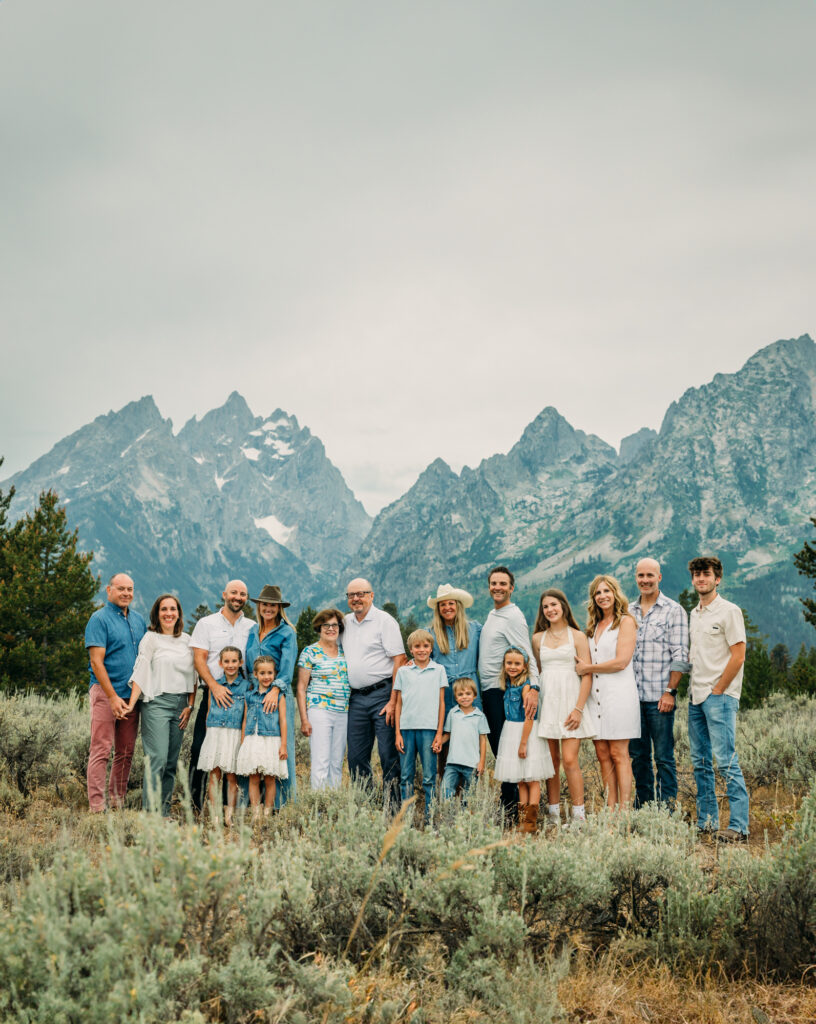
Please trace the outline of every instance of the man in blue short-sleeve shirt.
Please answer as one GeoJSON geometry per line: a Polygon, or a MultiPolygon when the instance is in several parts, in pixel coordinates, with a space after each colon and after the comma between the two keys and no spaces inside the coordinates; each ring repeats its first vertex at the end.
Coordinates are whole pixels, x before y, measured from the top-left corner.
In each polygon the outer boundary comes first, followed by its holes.
{"type": "Polygon", "coordinates": [[[129,608],[135,594],[133,580],[122,572],[111,577],[106,589],[107,602],[91,616],[85,631],[85,645],[89,654],[91,739],[87,775],[87,790],[90,810],[104,812],[108,759],[113,748],[114,754],[108,787],[110,806],[122,806],[126,792],[138,726],[138,705],[129,715],[126,710],[131,688],[130,682],[140,642],[146,631],[146,623],[142,616],[129,608]]]}

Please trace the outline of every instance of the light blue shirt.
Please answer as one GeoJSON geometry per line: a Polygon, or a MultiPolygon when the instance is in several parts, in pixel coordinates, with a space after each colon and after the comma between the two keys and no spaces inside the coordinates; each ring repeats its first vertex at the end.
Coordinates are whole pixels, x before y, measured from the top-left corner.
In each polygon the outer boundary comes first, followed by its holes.
{"type": "Polygon", "coordinates": [[[447,760],[447,764],[473,768],[477,766],[480,758],[480,736],[489,734],[490,730],[484,713],[476,708],[466,715],[457,704],[447,715],[443,731],[450,734],[450,740],[447,760]]]}
{"type": "Polygon", "coordinates": [[[400,717],[400,730],[409,729],[428,729],[437,730],[439,722],[440,690],[447,687],[447,677],[443,668],[431,660],[423,670],[416,666],[403,666],[398,670],[393,690],[402,692],[402,705],[400,717]]]}
{"type": "Polygon", "coordinates": [[[482,627],[478,621],[467,619],[469,639],[468,646],[462,650],[456,650],[454,630],[450,625],[445,627],[448,640],[449,654],[442,654],[435,641],[431,659],[445,669],[449,685],[461,678],[470,678],[478,683],[478,659],[479,639],[482,627]]]}

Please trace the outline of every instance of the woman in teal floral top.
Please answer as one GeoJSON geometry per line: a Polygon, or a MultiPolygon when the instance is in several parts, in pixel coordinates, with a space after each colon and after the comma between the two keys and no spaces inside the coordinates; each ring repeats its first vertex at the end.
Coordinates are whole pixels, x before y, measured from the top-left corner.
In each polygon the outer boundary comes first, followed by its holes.
{"type": "Polygon", "coordinates": [[[332,607],[318,613],[311,624],[319,634],[318,641],[302,650],[298,663],[298,686],[297,697],[302,733],[310,737],[311,755],[311,784],[313,789],[340,787],[346,742],[350,686],[347,665],[340,643],[344,627],[343,613],[332,607]]]}

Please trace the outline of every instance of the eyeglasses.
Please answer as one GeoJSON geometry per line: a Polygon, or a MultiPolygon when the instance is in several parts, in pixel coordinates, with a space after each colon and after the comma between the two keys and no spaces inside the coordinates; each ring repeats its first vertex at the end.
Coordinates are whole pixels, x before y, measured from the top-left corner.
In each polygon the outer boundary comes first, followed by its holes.
{"type": "Polygon", "coordinates": [[[322,631],[323,630],[333,630],[331,631],[339,630],[339,624],[335,623],[325,623],[320,627],[322,631]]]}
{"type": "Polygon", "coordinates": [[[346,592],[346,598],[349,600],[360,598],[372,593],[371,589],[366,591],[350,592],[346,592]]]}

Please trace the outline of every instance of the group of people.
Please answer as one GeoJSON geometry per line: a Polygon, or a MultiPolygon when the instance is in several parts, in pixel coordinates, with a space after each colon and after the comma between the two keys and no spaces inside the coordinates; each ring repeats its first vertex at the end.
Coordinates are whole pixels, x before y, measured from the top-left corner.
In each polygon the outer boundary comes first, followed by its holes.
{"type": "Polygon", "coordinates": [[[690,580],[700,600],[690,614],[660,591],[661,569],[655,559],[641,558],[634,571],[639,597],[630,604],[616,578],[599,574],[589,586],[586,628],[580,629],[565,593],[555,588],[542,592],[531,636],[524,614],[512,600],[516,580],[506,565],[491,569],[487,582],[493,606],[482,625],[467,615],[474,598],[465,590],[444,583],[427,600],[432,622],[408,636],[406,654],[397,620],[375,605],[370,581],[357,577],[347,586],[348,613],[327,607],[312,620],[318,639],[299,653],[280,588],[266,585],[255,599],[257,623],[244,614],[249,592],[242,580],[228,582],[220,611],[200,619],[187,636],[178,598],[164,593],[152,604],[149,627],[132,607],[133,580],[119,572],[107,584],[107,603],[90,618],[85,638],[90,660],[91,747],[88,768],[88,798],[92,811],[123,803],[139,720],[146,759],[144,800],[169,813],[182,737],[193,711],[199,685],[206,691],[195,720],[190,763],[190,788],[194,806],[201,811],[208,795],[215,804],[222,781],[227,822],[242,792],[257,816],[296,797],[295,702],[302,732],[310,741],[312,788],[338,787],[345,757],[352,781],[372,782],[372,752],[377,742],[385,804],[391,812],[413,795],[419,759],[427,822],[437,798],[452,800],[485,771],[487,744],[492,749],[505,819],[529,833],[537,830],[542,782],[546,790],[548,825],[562,824],[560,768],[563,764],[575,828],[585,820],[584,783],[578,757],[581,740],[593,741],[609,806],[656,801],[673,806],[677,796],[674,719],[679,678],[690,671],[689,740],[697,794],[697,828],[732,843],[748,836],[748,796],[735,748],[735,726],[746,648],[743,613],[717,593],[724,571],[718,558],[704,555],[689,562],[690,580]],[[726,781],[730,812],[729,828],[720,830],[713,761],[726,781]],[[114,753],[106,800],[106,771],[111,749],[114,753]]]}

